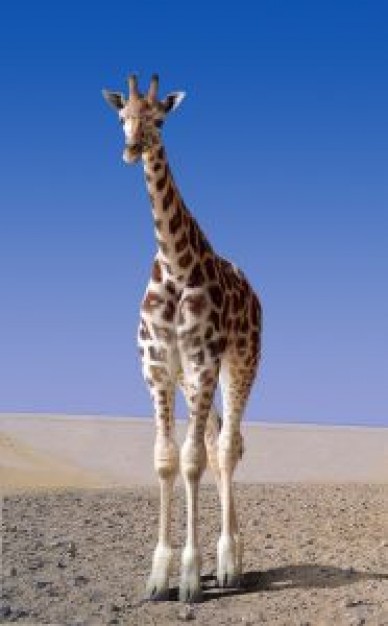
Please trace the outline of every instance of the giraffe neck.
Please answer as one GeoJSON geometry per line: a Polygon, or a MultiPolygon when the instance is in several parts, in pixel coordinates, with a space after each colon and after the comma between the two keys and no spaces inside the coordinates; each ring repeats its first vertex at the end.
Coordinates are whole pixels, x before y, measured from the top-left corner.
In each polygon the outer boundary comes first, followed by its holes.
{"type": "Polygon", "coordinates": [[[169,273],[175,277],[185,282],[189,282],[192,274],[201,270],[201,259],[207,253],[211,252],[211,247],[195,220],[186,207],[171,173],[164,148],[161,143],[154,146],[143,155],[143,160],[146,183],[151,203],[154,222],[155,235],[158,248],[158,257],[169,273]]]}

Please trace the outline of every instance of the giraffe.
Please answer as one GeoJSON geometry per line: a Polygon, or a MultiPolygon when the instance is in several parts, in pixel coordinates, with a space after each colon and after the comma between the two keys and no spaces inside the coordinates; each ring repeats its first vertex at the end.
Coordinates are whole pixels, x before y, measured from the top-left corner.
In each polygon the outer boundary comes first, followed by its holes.
{"type": "Polygon", "coordinates": [[[138,342],[143,372],[154,405],[155,425],[154,466],[160,483],[160,511],[158,540],[153,555],[151,572],[147,585],[147,597],[153,600],[167,599],[172,565],[171,520],[172,492],[177,473],[181,469],[186,495],[186,541],[181,557],[179,597],[182,601],[193,602],[201,600],[200,570],[201,558],[198,534],[198,494],[200,480],[207,463],[214,473],[221,504],[221,532],[217,546],[217,579],[219,587],[233,587],[241,581],[243,548],[232,491],[232,476],[243,451],[240,422],[255,377],[259,359],[262,315],[259,299],[240,270],[215,252],[195,219],[187,208],[172,175],[161,136],[161,129],[167,115],[178,107],[185,95],[182,91],[171,93],[164,99],[158,99],[158,76],[153,74],[147,94],[140,93],[136,75],[131,75],[128,80],[130,93],[127,99],[122,93],[102,90],[106,100],[117,112],[125,134],[124,161],[130,165],[142,160],[147,188],[151,204],[157,248],[148,285],[141,305],[138,342]],[[189,416],[186,436],[180,452],[174,435],[174,404],[176,385],[182,389],[188,408],[189,416]],[[219,382],[222,396],[223,414],[222,421],[213,404],[214,393],[219,382]]]}

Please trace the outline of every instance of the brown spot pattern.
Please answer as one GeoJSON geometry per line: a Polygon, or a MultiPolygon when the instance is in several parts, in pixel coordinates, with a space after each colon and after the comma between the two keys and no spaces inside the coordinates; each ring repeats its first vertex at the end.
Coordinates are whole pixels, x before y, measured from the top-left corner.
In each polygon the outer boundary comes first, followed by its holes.
{"type": "Polygon", "coordinates": [[[139,330],[139,337],[143,340],[147,340],[151,338],[151,335],[148,326],[146,322],[143,318],[141,318],[139,330]]]}
{"type": "Polygon", "coordinates": [[[156,338],[159,339],[163,340],[169,343],[171,342],[173,337],[173,333],[168,327],[160,326],[154,323],[153,322],[152,327],[153,331],[156,338]]]}
{"type": "Polygon", "coordinates": [[[178,230],[182,225],[182,214],[181,210],[179,206],[178,205],[174,214],[169,223],[169,228],[171,235],[175,235],[178,230]]]}
{"type": "Polygon", "coordinates": [[[160,295],[155,292],[151,291],[149,291],[146,295],[146,296],[143,303],[143,309],[148,312],[150,312],[154,310],[163,304],[164,300],[163,299],[160,295]]]}
{"type": "Polygon", "coordinates": [[[187,283],[189,287],[197,287],[203,285],[205,281],[205,278],[203,272],[199,263],[196,263],[188,279],[187,283]]]}
{"type": "Polygon", "coordinates": [[[177,253],[179,253],[183,251],[187,246],[188,242],[188,239],[186,231],[184,231],[180,239],[176,242],[175,247],[177,253]]]}
{"type": "Polygon", "coordinates": [[[162,191],[166,185],[167,180],[168,176],[168,169],[167,166],[163,175],[156,183],[156,187],[158,191],[162,191]]]}
{"type": "Polygon", "coordinates": [[[220,330],[220,318],[218,313],[216,310],[212,309],[209,316],[209,322],[211,322],[214,328],[217,332],[220,330]]]}
{"type": "Polygon", "coordinates": [[[222,303],[223,298],[221,288],[217,285],[211,285],[209,288],[209,293],[212,300],[212,301],[217,308],[220,308],[222,303]]]}
{"type": "Polygon", "coordinates": [[[158,260],[159,259],[155,259],[152,270],[152,278],[155,282],[160,283],[162,279],[162,273],[160,264],[158,260]]]}
{"type": "Polygon", "coordinates": [[[215,264],[213,259],[209,256],[205,261],[205,268],[207,275],[207,276],[210,281],[215,280],[216,276],[215,264]]]}
{"type": "Polygon", "coordinates": [[[199,294],[197,295],[192,295],[185,297],[184,303],[188,308],[193,315],[197,317],[201,316],[202,312],[206,309],[207,305],[207,300],[204,294],[199,294]]]}
{"type": "Polygon", "coordinates": [[[174,196],[174,191],[172,186],[170,182],[168,189],[163,199],[163,210],[166,211],[168,210],[173,200],[174,196]]]}
{"type": "Polygon", "coordinates": [[[151,359],[151,360],[165,362],[167,358],[167,352],[166,348],[163,347],[157,348],[153,345],[149,346],[149,355],[151,359]]]}
{"type": "Polygon", "coordinates": [[[180,257],[179,262],[179,266],[185,269],[192,263],[193,259],[192,255],[189,249],[180,257]]]}
{"type": "Polygon", "coordinates": [[[166,304],[165,308],[163,312],[163,317],[166,321],[171,322],[173,321],[175,312],[175,304],[170,300],[168,300],[166,304]]]}

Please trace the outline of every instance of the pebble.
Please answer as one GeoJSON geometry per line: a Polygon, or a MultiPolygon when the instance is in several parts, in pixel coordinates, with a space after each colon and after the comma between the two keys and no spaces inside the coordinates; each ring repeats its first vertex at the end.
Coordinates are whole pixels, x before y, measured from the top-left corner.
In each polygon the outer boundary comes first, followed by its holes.
{"type": "Polygon", "coordinates": [[[46,588],[52,584],[52,582],[43,580],[40,580],[36,582],[35,585],[37,589],[42,589],[46,588]]]}
{"type": "Polygon", "coordinates": [[[189,605],[185,605],[178,613],[178,618],[182,621],[191,621],[196,619],[195,614],[194,608],[189,605]]]}
{"type": "Polygon", "coordinates": [[[67,551],[70,557],[74,558],[76,555],[77,551],[75,543],[72,541],[68,543],[67,551]]]}
{"type": "Polygon", "coordinates": [[[12,616],[13,620],[11,621],[14,621],[24,617],[28,617],[29,614],[28,611],[27,611],[23,609],[14,609],[16,610],[12,611],[12,616]]]}
{"type": "Polygon", "coordinates": [[[28,569],[31,571],[35,571],[44,567],[44,563],[43,560],[39,559],[35,561],[34,561],[29,564],[28,569]]]}
{"type": "Polygon", "coordinates": [[[11,606],[7,604],[0,606],[0,618],[5,618],[10,616],[12,611],[11,610],[11,606]]]}

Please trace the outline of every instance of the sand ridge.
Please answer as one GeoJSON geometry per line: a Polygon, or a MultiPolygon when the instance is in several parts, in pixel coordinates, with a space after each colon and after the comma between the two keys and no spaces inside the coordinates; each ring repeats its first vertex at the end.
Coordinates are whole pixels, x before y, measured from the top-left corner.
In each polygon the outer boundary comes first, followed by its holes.
{"type": "Polygon", "coordinates": [[[19,488],[30,488],[34,489],[44,487],[68,487],[79,485],[90,487],[101,485],[102,479],[92,474],[64,462],[46,453],[40,452],[14,436],[10,436],[0,433],[0,486],[3,491],[19,488]]]}
{"type": "MultiPolygon", "coordinates": [[[[152,462],[153,456],[154,427],[151,419],[105,418],[91,416],[25,415],[0,414],[0,487],[4,490],[36,486],[71,486],[76,487],[109,486],[156,485],[157,481],[152,462]]],[[[246,451],[235,475],[237,481],[242,483],[263,482],[300,482],[333,483],[355,482],[388,483],[388,429],[376,428],[262,424],[245,422],[242,427],[246,451]]],[[[186,429],[185,422],[177,422],[177,440],[182,442],[186,429]]],[[[208,482],[212,478],[206,473],[203,481],[208,482]]]]}

